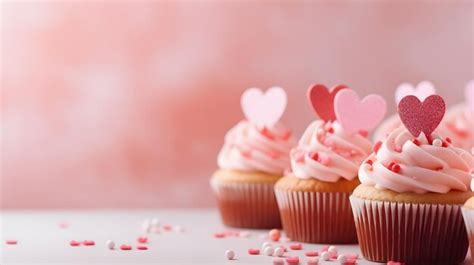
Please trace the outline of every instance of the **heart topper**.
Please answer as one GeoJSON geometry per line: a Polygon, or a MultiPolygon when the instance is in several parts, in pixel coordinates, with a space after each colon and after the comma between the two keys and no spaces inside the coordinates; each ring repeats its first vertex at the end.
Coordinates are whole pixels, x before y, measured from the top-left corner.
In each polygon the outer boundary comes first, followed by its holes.
{"type": "Polygon", "coordinates": [[[469,106],[472,113],[474,114],[474,80],[471,80],[467,85],[465,89],[465,95],[466,101],[468,105],[469,106]]]}
{"type": "Polygon", "coordinates": [[[261,90],[257,88],[250,88],[245,91],[244,92],[241,97],[241,105],[245,118],[259,127],[271,127],[279,121],[285,110],[287,103],[287,96],[284,90],[280,87],[270,87],[265,93],[261,90]]]}
{"type": "Polygon", "coordinates": [[[403,98],[409,95],[412,95],[417,97],[420,101],[424,101],[427,97],[431,95],[436,94],[436,90],[434,86],[431,82],[427,81],[421,81],[416,87],[409,83],[404,83],[398,86],[395,92],[395,96],[396,104],[398,105],[403,98]]]}
{"type": "Polygon", "coordinates": [[[438,95],[432,95],[428,97],[422,102],[416,97],[411,95],[403,98],[398,105],[398,110],[400,118],[404,125],[413,136],[418,137],[422,131],[428,138],[433,133],[442,120],[446,110],[446,105],[442,97],[438,95]]]}
{"type": "Polygon", "coordinates": [[[359,100],[359,96],[354,90],[348,89],[344,89],[336,94],[334,102],[334,108],[337,119],[347,132],[352,133],[367,133],[376,127],[382,120],[386,112],[386,103],[383,97],[373,94],[367,96],[361,100],[359,100]]]}
{"type": "Polygon", "coordinates": [[[309,102],[317,116],[321,119],[325,121],[332,121],[336,120],[336,117],[334,109],[334,99],[337,93],[343,89],[348,87],[344,85],[337,85],[329,89],[325,86],[320,84],[314,84],[308,88],[307,93],[307,97],[309,102]]]}

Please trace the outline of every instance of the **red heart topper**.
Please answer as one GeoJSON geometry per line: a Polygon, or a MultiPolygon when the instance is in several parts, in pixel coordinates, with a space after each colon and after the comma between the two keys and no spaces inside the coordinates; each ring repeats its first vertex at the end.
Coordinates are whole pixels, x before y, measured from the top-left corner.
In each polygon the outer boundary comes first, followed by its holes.
{"type": "Polygon", "coordinates": [[[428,97],[422,102],[415,96],[411,95],[403,98],[400,102],[398,106],[399,115],[404,125],[413,136],[418,137],[422,131],[428,138],[430,136],[440,123],[446,111],[446,106],[442,97],[438,95],[432,95],[428,97]]]}
{"type": "Polygon", "coordinates": [[[337,85],[329,89],[325,86],[321,84],[314,84],[308,88],[307,93],[307,97],[313,109],[318,117],[325,121],[332,121],[336,120],[336,117],[334,109],[334,99],[337,93],[341,90],[347,88],[345,85],[337,85]]]}

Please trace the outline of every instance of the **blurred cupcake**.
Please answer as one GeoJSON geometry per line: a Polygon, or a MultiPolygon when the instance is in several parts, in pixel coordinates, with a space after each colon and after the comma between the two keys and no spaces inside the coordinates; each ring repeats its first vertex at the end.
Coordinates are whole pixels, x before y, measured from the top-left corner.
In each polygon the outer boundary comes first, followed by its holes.
{"type": "Polygon", "coordinates": [[[445,109],[444,101],[440,96],[432,95],[422,103],[415,96],[407,96],[399,104],[400,117],[406,128],[400,128],[390,133],[388,137],[360,167],[359,176],[361,183],[354,191],[350,199],[354,214],[358,238],[363,256],[370,261],[383,262],[394,260],[408,264],[458,264],[464,260],[468,245],[465,228],[461,213],[461,207],[467,199],[473,195],[469,187],[471,179],[469,172],[474,162],[474,157],[463,149],[455,147],[446,140],[432,133],[443,117],[445,109]]]}
{"type": "MultiPolygon", "coordinates": [[[[474,197],[472,197],[468,200],[467,200],[462,209],[463,216],[467,231],[469,243],[470,245],[471,259],[474,259],[474,197]]],[[[474,187],[471,187],[472,190],[474,187]]]]}
{"type": "MultiPolygon", "coordinates": [[[[403,83],[399,85],[395,91],[395,102],[397,106],[403,97],[410,95],[414,95],[422,101],[431,95],[436,94],[436,90],[432,83],[428,81],[423,81],[415,86],[409,83],[403,83]]],[[[398,114],[394,114],[389,117],[381,123],[379,127],[375,131],[373,137],[374,141],[382,141],[393,131],[403,126],[398,114]]]]}
{"type": "Polygon", "coordinates": [[[442,123],[440,125],[438,132],[441,135],[449,136],[451,140],[453,145],[464,149],[470,151],[474,144],[474,120],[473,115],[467,104],[460,104],[452,107],[447,111],[446,116],[442,123]]]}
{"type": "Polygon", "coordinates": [[[290,166],[289,151],[296,143],[291,131],[278,121],[282,115],[286,106],[286,95],[283,89],[275,87],[270,89],[264,94],[258,89],[248,89],[242,96],[241,102],[244,113],[247,119],[240,122],[227,133],[224,145],[218,156],[218,169],[211,178],[211,185],[216,196],[221,217],[224,224],[231,227],[250,228],[276,228],[281,227],[280,217],[273,189],[276,182],[290,166]]]}
{"type": "Polygon", "coordinates": [[[282,219],[283,227],[288,237],[296,241],[316,243],[355,243],[357,239],[349,199],[350,194],[359,183],[357,176],[359,165],[372,151],[372,143],[367,139],[368,131],[376,125],[383,117],[385,110],[385,102],[381,98],[374,95],[367,97],[370,107],[379,112],[379,117],[372,121],[372,125],[368,127],[345,128],[346,121],[345,110],[339,112],[341,116],[336,117],[338,106],[344,105],[353,107],[352,111],[360,118],[365,117],[364,108],[369,106],[364,106],[359,102],[355,92],[342,86],[336,86],[329,92],[323,85],[315,85],[309,89],[309,95],[310,101],[315,111],[322,120],[316,120],[309,125],[299,142],[298,146],[291,151],[291,172],[277,182],[275,189],[282,219]],[[347,102],[348,97],[354,101],[347,102]]]}

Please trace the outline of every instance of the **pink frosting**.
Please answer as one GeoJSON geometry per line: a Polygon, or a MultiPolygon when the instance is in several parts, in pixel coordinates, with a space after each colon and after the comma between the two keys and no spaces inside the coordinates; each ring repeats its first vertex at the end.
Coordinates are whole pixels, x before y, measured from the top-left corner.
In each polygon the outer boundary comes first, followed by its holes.
{"type": "Polygon", "coordinates": [[[403,126],[403,124],[400,119],[398,114],[394,114],[382,122],[380,125],[376,130],[373,137],[374,141],[382,141],[387,138],[388,135],[393,131],[403,126]]]}
{"type": "Polygon", "coordinates": [[[337,121],[333,122],[326,122],[318,120],[309,125],[299,142],[298,146],[291,151],[291,162],[293,174],[299,178],[305,179],[314,178],[322,181],[331,182],[335,182],[342,178],[348,180],[352,180],[356,177],[360,163],[371,153],[372,146],[370,141],[365,137],[358,134],[348,134],[337,121]]]}
{"type": "Polygon", "coordinates": [[[220,168],[225,169],[238,170],[250,172],[263,172],[276,175],[283,175],[284,171],[290,168],[289,152],[296,143],[296,139],[292,135],[291,131],[280,123],[278,123],[270,128],[260,129],[253,124],[245,120],[240,122],[235,126],[226,134],[224,145],[218,156],[218,164],[220,168]]]}
{"type": "Polygon", "coordinates": [[[474,157],[468,152],[462,149],[449,144],[442,146],[437,145],[441,142],[437,135],[433,135],[433,143],[432,145],[422,133],[417,139],[418,145],[414,143],[414,137],[404,128],[399,128],[392,132],[383,143],[377,153],[371,155],[359,169],[359,177],[362,184],[367,185],[374,186],[379,189],[389,189],[398,192],[407,192],[424,193],[428,192],[445,193],[453,190],[466,191],[470,189],[471,176],[469,172],[474,165],[474,157]],[[390,170],[390,165],[392,162],[399,166],[399,170],[390,170]]]}
{"type": "Polygon", "coordinates": [[[453,145],[464,149],[470,151],[474,144],[474,120],[473,115],[470,110],[467,104],[460,104],[456,105],[449,109],[444,118],[438,129],[438,133],[441,135],[450,137],[452,141],[453,145]]]}

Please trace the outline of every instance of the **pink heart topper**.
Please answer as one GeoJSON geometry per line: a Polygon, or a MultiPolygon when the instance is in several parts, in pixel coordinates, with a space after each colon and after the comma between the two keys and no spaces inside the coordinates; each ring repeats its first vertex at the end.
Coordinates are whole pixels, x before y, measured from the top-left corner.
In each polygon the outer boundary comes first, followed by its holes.
{"type": "Polygon", "coordinates": [[[466,101],[469,106],[472,113],[474,114],[474,80],[471,80],[467,85],[465,89],[465,93],[466,101]]]}
{"type": "Polygon", "coordinates": [[[323,120],[328,121],[332,121],[336,120],[336,116],[334,110],[334,98],[338,92],[347,87],[344,85],[337,85],[329,89],[325,86],[320,84],[314,84],[308,88],[307,93],[307,97],[311,105],[317,116],[323,120]]]}
{"type": "Polygon", "coordinates": [[[398,86],[396,90],[395,95],[396,104],[398,105],[401,100],[405,97],[409,95],[411,95],[415,96],[420,99],[420,101],[426,100],[425,99],[429,96],[435,94],[436,94],[436,90],[432,83],[428,81],[421,81],[415,88],[412,84],[408,83],[404,83],[398,86]]]}
{"type": "Polygon", "coordinates": [[[336,94],[335,100],[335,113],[338,121],[348,133],[368,132],[375,128],[382,120],[386,112],[386,103],[383,97],[373,94],[367,96],[361,100],[356,92],[350,89],[345,89],[336,94]]]}
{"type": "Polygon", "coordinates": [[[416,97],[411,95],[403,98],[400,102],[398,106],[399,115],[401,120],[410,133],[417,138],[422,131],[428,138],[432,133],[442,120],[445,113],[446,107],[445,103],[442,97],[438,95],[431,95],[422,102],[416,97]]]}
{"type": "Polygon", "coordinates": [[[260,127],[268,126],[272,126],[279,121],[285,110],[287,102],[287,97],[285,91],[279,87],[272,87],[264,93],[259,88],[249,88],[241,95],[241,106],[244,114],[247,120],[260,127]]]}

